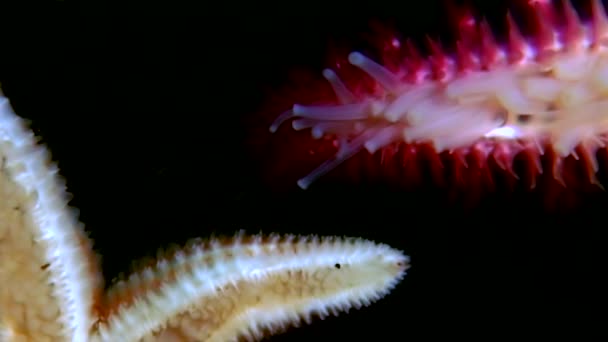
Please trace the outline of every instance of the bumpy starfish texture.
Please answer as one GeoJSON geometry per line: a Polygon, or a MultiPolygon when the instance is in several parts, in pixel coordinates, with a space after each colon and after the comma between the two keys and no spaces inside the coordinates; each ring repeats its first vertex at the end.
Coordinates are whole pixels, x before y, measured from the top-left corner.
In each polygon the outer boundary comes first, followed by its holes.
{"type": "Polygon", "coordinates": [[[405,274],[410,259],[400,252],[387,246],[360,239],[237,235],[233,238],[191,242],[186,248],[165,253],[156,261],[116,284],[105,294],[99,264],[75,212],[68,208],[65,186],[61,181],[44,148],[36,144],[34,135],[12,111],[7,99],[0,95],[0,341],[231,341],[243,336],[257,340],[265,333],[274,333],[316,315],[320,317],[368,304],[387,294],[405,274]]]}
{"type": "Polygon", "coordinates": [[[608,122],[605,117],[608,105],[608,16],[601,0],[587,1],[591,11],[588,19],[582,20],[570,0],[563,0],[560,7],[551,1],[529,1],[530,10],[536,18],[537,33],[525,37],[511,15],[506,15],[507,39],[502,42],[496,38],[487,20],[477,21],[470,15],[463,16],[459,29],[459,38],[453,51],[446,50],[436,41],[429,39],[429,56],[425,60],[410,40],[402,43],[394,37],[384,56],[389,65],[396,64],[396,68],[390,68],[355,51],[348,56],[348,63],[363,72],[356,82],[344,82],[340,76],[348,73],[336,62],[337,71],[325,69],[323,75],[333,89],[337,101],[328,104],[308,105],[297,104],[277,117],[270,127],[271,132],[276,132],[283,123],[290,120],[294,130],[310,129],[313,138],[332,140],[337,149],[334,155],[297,182],[305,190],[315,181],[361,151],[372,154],[384,150],[389,155],[400,156],[395,151],[405,146],[430,143],[436,152],[452,154],[457,163],[468,167],[467,157],[473,157],[483,166],[491,156],[501,169],[518,178],[513,165],[516,156],[521,154],[531,161],[527,167],[533,175],[530,187],[535,188],[535,178],[544,172],[541,156],[554,154],[549,170],[558,183],[567,185],[563,178],[564,160],[571,155],[583,164],[589,182],[601,186],[595,175],[599,170],[597,152],[608,145],[608,122]],[[368,92],[353,89],[364,75],[372,78],[374,91],[368,92]],[[402,54],[407,56],[396,63],[391,56],[402,54]]]}

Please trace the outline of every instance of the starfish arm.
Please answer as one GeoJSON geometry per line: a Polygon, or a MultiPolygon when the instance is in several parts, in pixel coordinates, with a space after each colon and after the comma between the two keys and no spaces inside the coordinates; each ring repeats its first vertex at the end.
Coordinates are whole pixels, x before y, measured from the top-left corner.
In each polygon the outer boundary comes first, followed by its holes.
{"type": "Polygon", "coordinates": [[[23,121],[13,113],[8,100],[0,93],[0,283],[0,341],[88,341],[91,326],[95,321],[94,306],[102,288],[101,276],[98,267],[97,259],[92,252],[91,244],[77,218],[77,212],[68,208],[68,197],[65,186],[57,175],[57,168],[49,162],[46,149],[36,143],[34,136],[23,121]]]}
{"type": "Polygon", "coordinates": [[[325,238],[307,237],[258,236],[245,238],[241,235],[232,239],[193,243],[185,249],[165,256],[155,265],[144,269],[117,283],[107,297],[105,317],[94,332],[94,340],[103,341],[233,341],[240,337],[257,340],[265,333],[275,333],[291,325],[297,325],[303,320],[309,322],[313,314],[322,317],[366,305],[383,297],[402,279],[408,267],[409,259],[399,251],[384,245],[360,239],[329,237],[325,238]]]}

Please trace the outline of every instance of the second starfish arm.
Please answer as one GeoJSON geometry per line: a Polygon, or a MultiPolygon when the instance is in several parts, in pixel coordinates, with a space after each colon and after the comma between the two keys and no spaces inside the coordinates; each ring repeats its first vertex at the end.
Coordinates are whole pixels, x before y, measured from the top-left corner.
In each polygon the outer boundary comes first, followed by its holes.
{"type": "Polygon", "coordinates": [[[158,264],[134,274],[128,280],[117,283],[110,292],[104,318],[97,327],[94,339],[101,341],[120,340],[160,341],[168,339],[178,341],[231,341],[241,337],[257,340],[267,333],[276,333],[291,325],[310,320],[312,315],[323,317],[367,305],[379,299],[389,292],[405,274],[410,260],[400,252],[387,246],[360,239],[301,237],[288,236],[246,237],[241,235],[231,239],[192,243],[188,248],[160,260],[158,264]]]}

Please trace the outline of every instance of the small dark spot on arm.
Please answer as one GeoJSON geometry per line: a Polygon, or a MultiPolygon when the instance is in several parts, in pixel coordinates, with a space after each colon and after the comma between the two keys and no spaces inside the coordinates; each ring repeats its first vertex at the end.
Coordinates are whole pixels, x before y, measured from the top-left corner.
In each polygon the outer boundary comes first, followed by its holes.
{"type": "Polygon", "coordinates": [[[532,120],[532,115],[530,114],[519,114],[518,113],[517,118],[518,123],[523,124],[530,123],[532,120]]]}

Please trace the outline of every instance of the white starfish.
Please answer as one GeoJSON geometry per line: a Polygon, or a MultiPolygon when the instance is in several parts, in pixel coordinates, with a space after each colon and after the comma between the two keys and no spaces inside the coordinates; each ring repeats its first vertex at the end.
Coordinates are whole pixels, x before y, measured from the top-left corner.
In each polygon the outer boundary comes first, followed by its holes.
{"type": "Polygon", "coordinates": [[[324,316],[368,304],[387,294],[405,274],[409,259],[400,252],[387,246],[360,239],[338,238],[259,236],[248,237],[240,235],[230,239],[191,242],[185,249],[165,253],[153,264],[117,283],[106,294],[103,289],[103,279],[89,240],[75,213],[67,207],[67,194],[56,167],[50,163],[46,149],[36,144],[35,137],[22,120],[13,113],[7,99],[0,94],[0,341],[230,341],[242,336],[259,340],[263,332],[274,333],[291,324],[310,319],[312,314],[324,316]]]}

